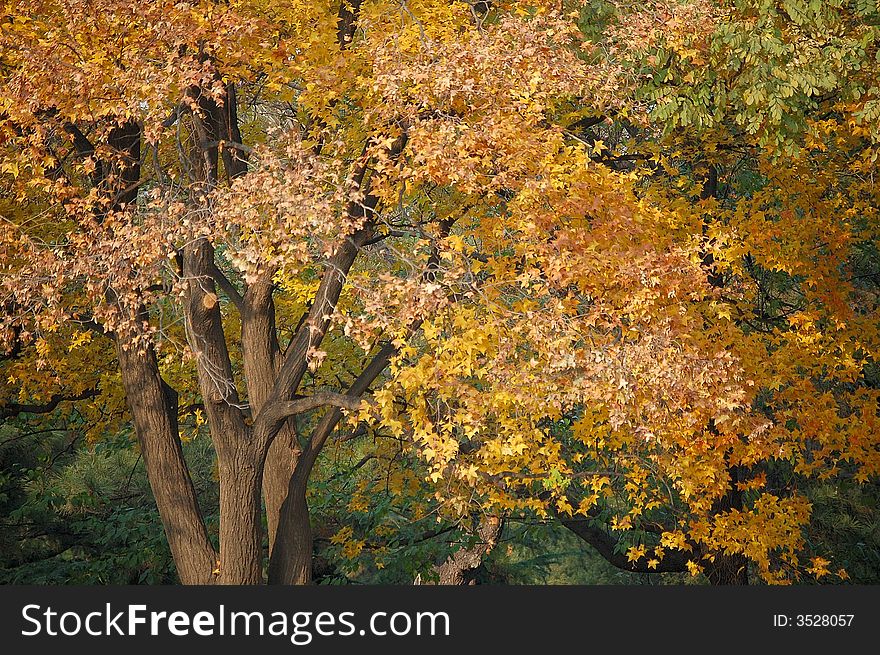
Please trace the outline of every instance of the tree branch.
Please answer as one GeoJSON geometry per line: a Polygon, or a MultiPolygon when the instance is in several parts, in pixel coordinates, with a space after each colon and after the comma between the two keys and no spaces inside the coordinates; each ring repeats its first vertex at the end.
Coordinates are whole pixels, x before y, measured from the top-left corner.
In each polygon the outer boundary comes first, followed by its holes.
{"type": "Polygon", "coordinates": [[[356,28],[362,0],[342,0],[338,14],[337,27],[337,40],[341,49],[346,49],[353,36],[356,28]]]}
{"type": "MultiPolygon", "coordinates": [[[[354,399],[360,404],[360,398],[386,367],[391,359],[397,351],[397,347],[388,341],[379,351],[365,368],[352,385],[345,396],[354,399]]],[[[311,466],[330,435],[342,417],[342,412],[338,409],[324,416],[311,435],[307,448],[298,466],[311,466]]]]}
{"type": "Polygon", "coordinates": [[[67,133],[71,135],[74,147],[78,155],[83,158],[93,155],[96,151],[95,147],[78,127],[73,122],[65,122],[63,128],[67,133]]]}
{"type": "Polygon", "coordinates": [[[241,143],[231,140],[218,140],[216,141],[210,141],[204,144],[204,147],[209,148],[228,147],[236,149],[247,154],[253,154],[253,148],[241,143]]]}
{"type": "Polygon", "coordinates": [[[380,234],[374,238],[370,239],[363,244],[364,247],[376,244],[390,237],[403,237],[408,236],[406,232],[398,230],[391,230],[387,232],[380,234]]]}
{"type": "Polygon", "coordinates": [[[585,117],[566,127],[565,129],[569,131],[585,130],[589,129],[606,121],[606,115],[585,117]]]}
{"type": "Polygon", "coordinates": [[[61,402],[72,401],[77,401],[95,397],[100,393],[98,389],[88,389],[78,394],[73,395],[55,394],[46,404],[28,404],[8,403],[0,406],[0,418],[8,418],[16,416],[22,413],[39,414],[49,413],[55,409],[61,402]]]}
{"type": "Polygon", "coordinates": [[[244,300],[242,295],[235,287],[229,279],[219,268],[213,258],[208,265],[208,273],[214,280],[230,300],[236,307],[241,314],[243,305],[244,300]]]}
{"type": "Polygon", "coordinates": [[[288,401],[275,402],[265,409],[277,420],[284,419],[321,407],[328,406],[351,410],[357,409],[361,403],[361,399],[355,396],[333,392],[319,392],[312,395],[288,401]]]}
{"type": "Polygon", "coordinates": [[[629,561],[625,553],[614,552],[617,542],[604,530],[591,524],[591,520],[585,517],[571,518],[565,518],[556,514],[563,526],[564,526],[595,549],[604,559],[617,568],[625,571],[643,573],[683,572],[688,570],[686,565],[688,560],[695,557],[682,551],[668,551],[654,569],[648,567],[648,557],[635,561],[629,561]]]}
{"type": "MultiPolygon", "coordinates": [[[[362,227],[353,234],[347,235],[329,261],[305,322],[300,326],[287,348],[276,376],[270,400],[276,402],[292,397],[296,392],[308,367],[308,352],[322,343],[331,323],[332,315],[346,282],[348,272],[366,242],[374,236],[373,217],[379,198],[368,194],[362,203],[350,202],[347,211],[351,218],[363,217],[367,219],[362,227]]],[[[261,411],[254,420],[254,432],[258,437],[271,443],[281,426],[279,420],[273,420],[261,411]]],[[[393,160],[401,153],[408,140],[407,132],[403,131],[389,148],[389,155],[393,160]]],[[[362,187],[366,169],[365,165],[355,172],[355,182],[362,187]]]]}
{"type": "Polygon", "coordinates": [[[180,103],[174,107],[174,108],[167,118],[162,122],[162,127],[167,129],[174,125],[186,109],[186,105],[180,103]]]}

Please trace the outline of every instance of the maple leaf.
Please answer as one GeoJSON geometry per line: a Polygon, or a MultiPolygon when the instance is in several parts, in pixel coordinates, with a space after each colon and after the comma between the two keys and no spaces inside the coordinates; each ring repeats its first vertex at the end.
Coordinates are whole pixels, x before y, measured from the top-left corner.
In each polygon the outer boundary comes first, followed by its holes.
{"type": "Polygon", "coordinates": [[[637,561],[642,558],[646,556],[646,548],[642,543],[638,546],[634,546],[629,548],[627,552],[627,557],[628,561],[633,562],[637,561]]]}

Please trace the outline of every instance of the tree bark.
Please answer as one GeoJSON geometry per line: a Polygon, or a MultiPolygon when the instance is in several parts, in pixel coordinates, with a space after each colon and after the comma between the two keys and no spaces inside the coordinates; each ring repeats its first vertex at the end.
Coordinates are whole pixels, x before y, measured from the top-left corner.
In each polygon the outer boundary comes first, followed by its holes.
{"type": "Polygon", "coordinates": [[[469,574],[477,569],[482,563],[483,559],[497,543],[502,530],[502,521],[497,517],[481,517],[476,531],[479,541],[469,548],[462,549],[452,555],[442,564],[435,569],[438,575],[437,585],[449,585],[460,586],[474,583],[469,574]]]}
{"type": "Polygon", "coordinates": [[[216,553],[210,542],[182,450],[177,425],[177,394],[161,379],[155,354],[152,348],[138,349],[130,335],[117,335],[116,342],[120,373],[148,477],[180,580],[184,584],[212,584],[216,579],[212,572],[216,563],[216,553]]]}
{"type": "MultiPolygon", "coordinates": [[[[290,419],[281,429],[270,445],[266,456],[262,486],[266,517],[270,559],[277,539],[281,509],[288,495],[291,480],[302,452],[290,419]]],[[[297,520],[297,526],[302,524],[297,520]]]]}
{"type": "Polygon", "coordinates": [[[293,475],[289,480],[279,514],[279,524],[275,547],[269,559],[268,580],[269,584],[307,585],[312,583],[313,536],[306,495],[311,466],[305,466],[301,455],[293,475]]]}
{"type": "MultiPolygon", "coordinates": [[[[274,302],[272,296],[273,286],[270,273],[250,285],[244,297],[241,320],[241,336],[244,372],[247,383],[249,404],[253,415],[258,415],[271,395],[275,383],[280,357],[280,350],[277,339],[274,302]]],[[[292,421],[288,419],[272,441],[265,459],[262,486],[266,517],[270,555],[275,542],[280,509],[288,492],[288,486],[301,451],[292,421]]]]}
{"type": "MultiPolygon", "coordinates": [[[[217,580],[213,573],[217,559],[216,552],[210,541],[182,449],[178,428],[177,394],[161,377],[154,347],[139,339],[137,328],[118,328],[114,336],[121,378],[150,484],[180,580],[185,584],[211,584],[217,580]]],[[[107,211],[118,211],[136,201],[140,173],[141,127],[131,120],[110,130],[106,141],[113,150],[112,159],[98,163],[93,181],[107,199],[107,211]]],[[[74,125],[67,127],[81,143],[78,148],[95,149],[74,125]]],[[[147,316],[135,316],[135,325],[147,316]]],[[[108,299],[115,300],[113,292],[109,290],[108,299]]]]}
{"type": "Polygon", "coordinates": [[[220,584],[243,585],[263,584],[262,566],[263,562],[261,512],[261,495],[262,455],[247,444],[243,443],[219,458],[220,488],[220,551],[219,580],[220,584]]]}
{"type": "Polygon", "coordinates": [[[214,261],[214,250],[206,239],[201,239],[184,249],[184,276],[187,281],[186,320],[188,341],[196,358],[199,384],[212,437],[217,453],[220,477],[220,582],[227,584],[258,584],[262,582],[262,527],[260,519],[260,493],[264,452],[251,438],[251,432],[245,422],[225,338],[215,284],[211,272],[214,261]]]}

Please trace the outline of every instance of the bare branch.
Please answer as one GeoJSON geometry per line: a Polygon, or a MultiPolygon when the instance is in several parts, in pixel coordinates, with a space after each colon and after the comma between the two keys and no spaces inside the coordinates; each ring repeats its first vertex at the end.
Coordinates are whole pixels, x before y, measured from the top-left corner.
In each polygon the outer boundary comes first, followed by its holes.
{"type": "Polygon", "coordinates": [[[72,401],[77,401],[95,397],[100,393],[98,389],[88,389],[80,393],[72,395],[54,394],[46,404],[28,404],[8,403],[4,405],[0,405],[0,418],[7,418],[16,416],[23,413],[38,414],[48,413],[54,410],[61,402],[72,401]]]}
{"type": "Polygon", "coordinates": [[[331,406],[344,409],[353,410],[357,409],[361,403],[361,397],[333,392],[319,392],[310,396],[287,401],[276,402],[265,409],[277,420],[283,419],[325,406],[331,406]]]}
{"type": "Polygon", "coordinates": [[[244,299],[241,294],[235,287],[224,273],[223,273],[212,259],[210,263],[208,272],[210,275],[240,312],[242,311],[244,299]]]}

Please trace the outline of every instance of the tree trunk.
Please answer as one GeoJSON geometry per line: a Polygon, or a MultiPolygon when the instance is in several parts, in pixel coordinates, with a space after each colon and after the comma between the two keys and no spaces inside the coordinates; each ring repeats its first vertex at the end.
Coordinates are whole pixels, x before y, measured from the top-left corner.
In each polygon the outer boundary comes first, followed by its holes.
{"type": "MultiPolygon", "coordinates": [[[[270,584],[308,584],[311,580],[311,562],[313,542],[306,497],[308,480],[315,462],[342,417],[342,413],[337,407],[326,412],[311,434],[307,447],[298,457],[293,475],[290,479],[285,499],[280,509],[278,528],[275,541],[276,546],[270,556],[269,579],[270,584]]],[[[397,348],[391,342],[382,346],[348,390],[347,395],[353,398],[359,398],[387,365],[397,348]]]]}
{"type": "Polygon", "coordinates": [[[270,445],[265,462],[262,486],[266,517],[270,557],[276,543],[281,510],[288,495],[290,482],[302,451],[289,421],[281,429],[270,445]]]}
{"type": "Polygon", "coordinates": [[[311,584],[312,574],[313,538],[306,495],[309,472],[303,472],[302,461],[290,480],[284,501],[280,508],[282,527],[278,533],[274,549],[270,559],[268,574],[269,584],[281,584],[304,585],[311,584]]]}
{"type": "MultiPolygon", "coordinates": [[[[272,542],[269,569],[269,583],[274,584],[309,584],[311,580],[312,537],[305,497],[306,489],[314,457],[306,463],[300,453],[292,463],[293,456],[289,440],[267,451],[267,455],[279,457],[268,465],[273,468],[268,490],[272,513],[278,507],[276,531],[272,542]],[[286,468],[291,462],[295,467],[285,486],[286,468]]],[[[293,396],[307,370],[309,349],[320,344],[330,324],[330,317],[342,291],[347,273],[357,256],[359,248],[371,233],[369,229],[363,229],[344,241],[328,265],[308,316],[289,347],[283,365],[279,367],[272,391],[265,404],[270,404],[289,399],[293,396]]],[[[262,410],[253,424],[256,438],[271,445],[286,422],[272,419],[262,410]]]]}
{"type": "MultiPolygon", "coordinates": [[[[749,585],[748,571],[749,567],[748,560],[745,556],[738,554],[727,555],[717,554],[713,562],[708,563],[704,572],[712,585],[749,585]]],[[[743,469],[738,466],[733,466],[728,469],[731,478],[730,488],[725,496],[714,505],[713,510],[717,513],[743,509],[742,493],[736,485],[743,480],[743,469]]]]}
{"type": "Polygon", "coordinates": [[[714,562],[708,564],[705,568],[705,574],[711,585],[749,585],[748,572],[748,559],[741,555],[716,555],[714,562]]]}
{"type": "Polygon", "coordinates": [[[264,450],[255,440],[245,421],[232,370],[213,277],[214,249],[205,238],[184,249],[184,276],[187,282],[186,323],[189,344],[196,358],[199,385],[217,455],[220,473],[220,581],[226,584],[258,584],[262,582],[262,532],[260,495],[264,450]]]}
{"type": "Polygon", "coordinates": [[[261,485],[260,457],[243,443],[237,450],[220,458],[219,470],[220,474],[220,584],[254,585],[263,583],[262,565],[263,561],[260,493],[261,485]]]}
{"type": "Polygon", "coordinates": [[[212,573],[216,563],[216,553],[210,542],[183,454],[178,431],[176,393],[162,381],[152,346],[139,350],[130,337],[117,334],[116,341],[120,372],[149,480],[180,580],[184,584],[211,584],[216,580],[212,573]]]}
{"type": "MultiPolygon", "coordinates": [[[[247,384],[249,402],[252,415],[257,416],[271,395],[275,384],[280,357],[280,350],[277,340],[271,274],[250,284],[243,299],[241,315],[241,336],[244,372],[247,384]]],[[[292,423],[289,419],[280,429],[269,447],[264,465],[262,486],[267,524],[269,549],[270,555],[275,542],[280,509],[287,495],[289,483],[301,451],[292,423]]]]}
{"type": "MultiPolygon", "coordinates": [[[[210,584],[217,581],[213,573],[217,559],[216,552],[209,538],[179,439],[177,394],[161,377],[155,351],[152,345],[141,339],[137,329],[120,327],[114,336],[121,377],[148,478],[180,580],[185,584],[210,584]]],[[[110,160],[98,162],[96,184],[107,198],[107,210],[118,211],[136,201],[140,173],[141,127],[132,121],[127,121],[109,131],[107,144],[113,150],[110,160]]],[[[69,129],[77,133],[94,153],[94,148],[72,124],[69,129]]],[[[117,300],[113,291],[108,291],[108,299],[112,302],[117,300]]],[[[147,316],[134,316],[135,325],[147,316]]]]}
{"type": "Polygon", "coordinates": [[[488,554],[498,541],[502,530],[502,521],[497,517],[482,517],[478,525],[477,530],[478,542],[472,547],[460,550],[452,555],[441,565],[436,568],[439,585],[450,585],[459,586],[473,583],[469,575],[481,565],[484,557],[488,554]]]}

